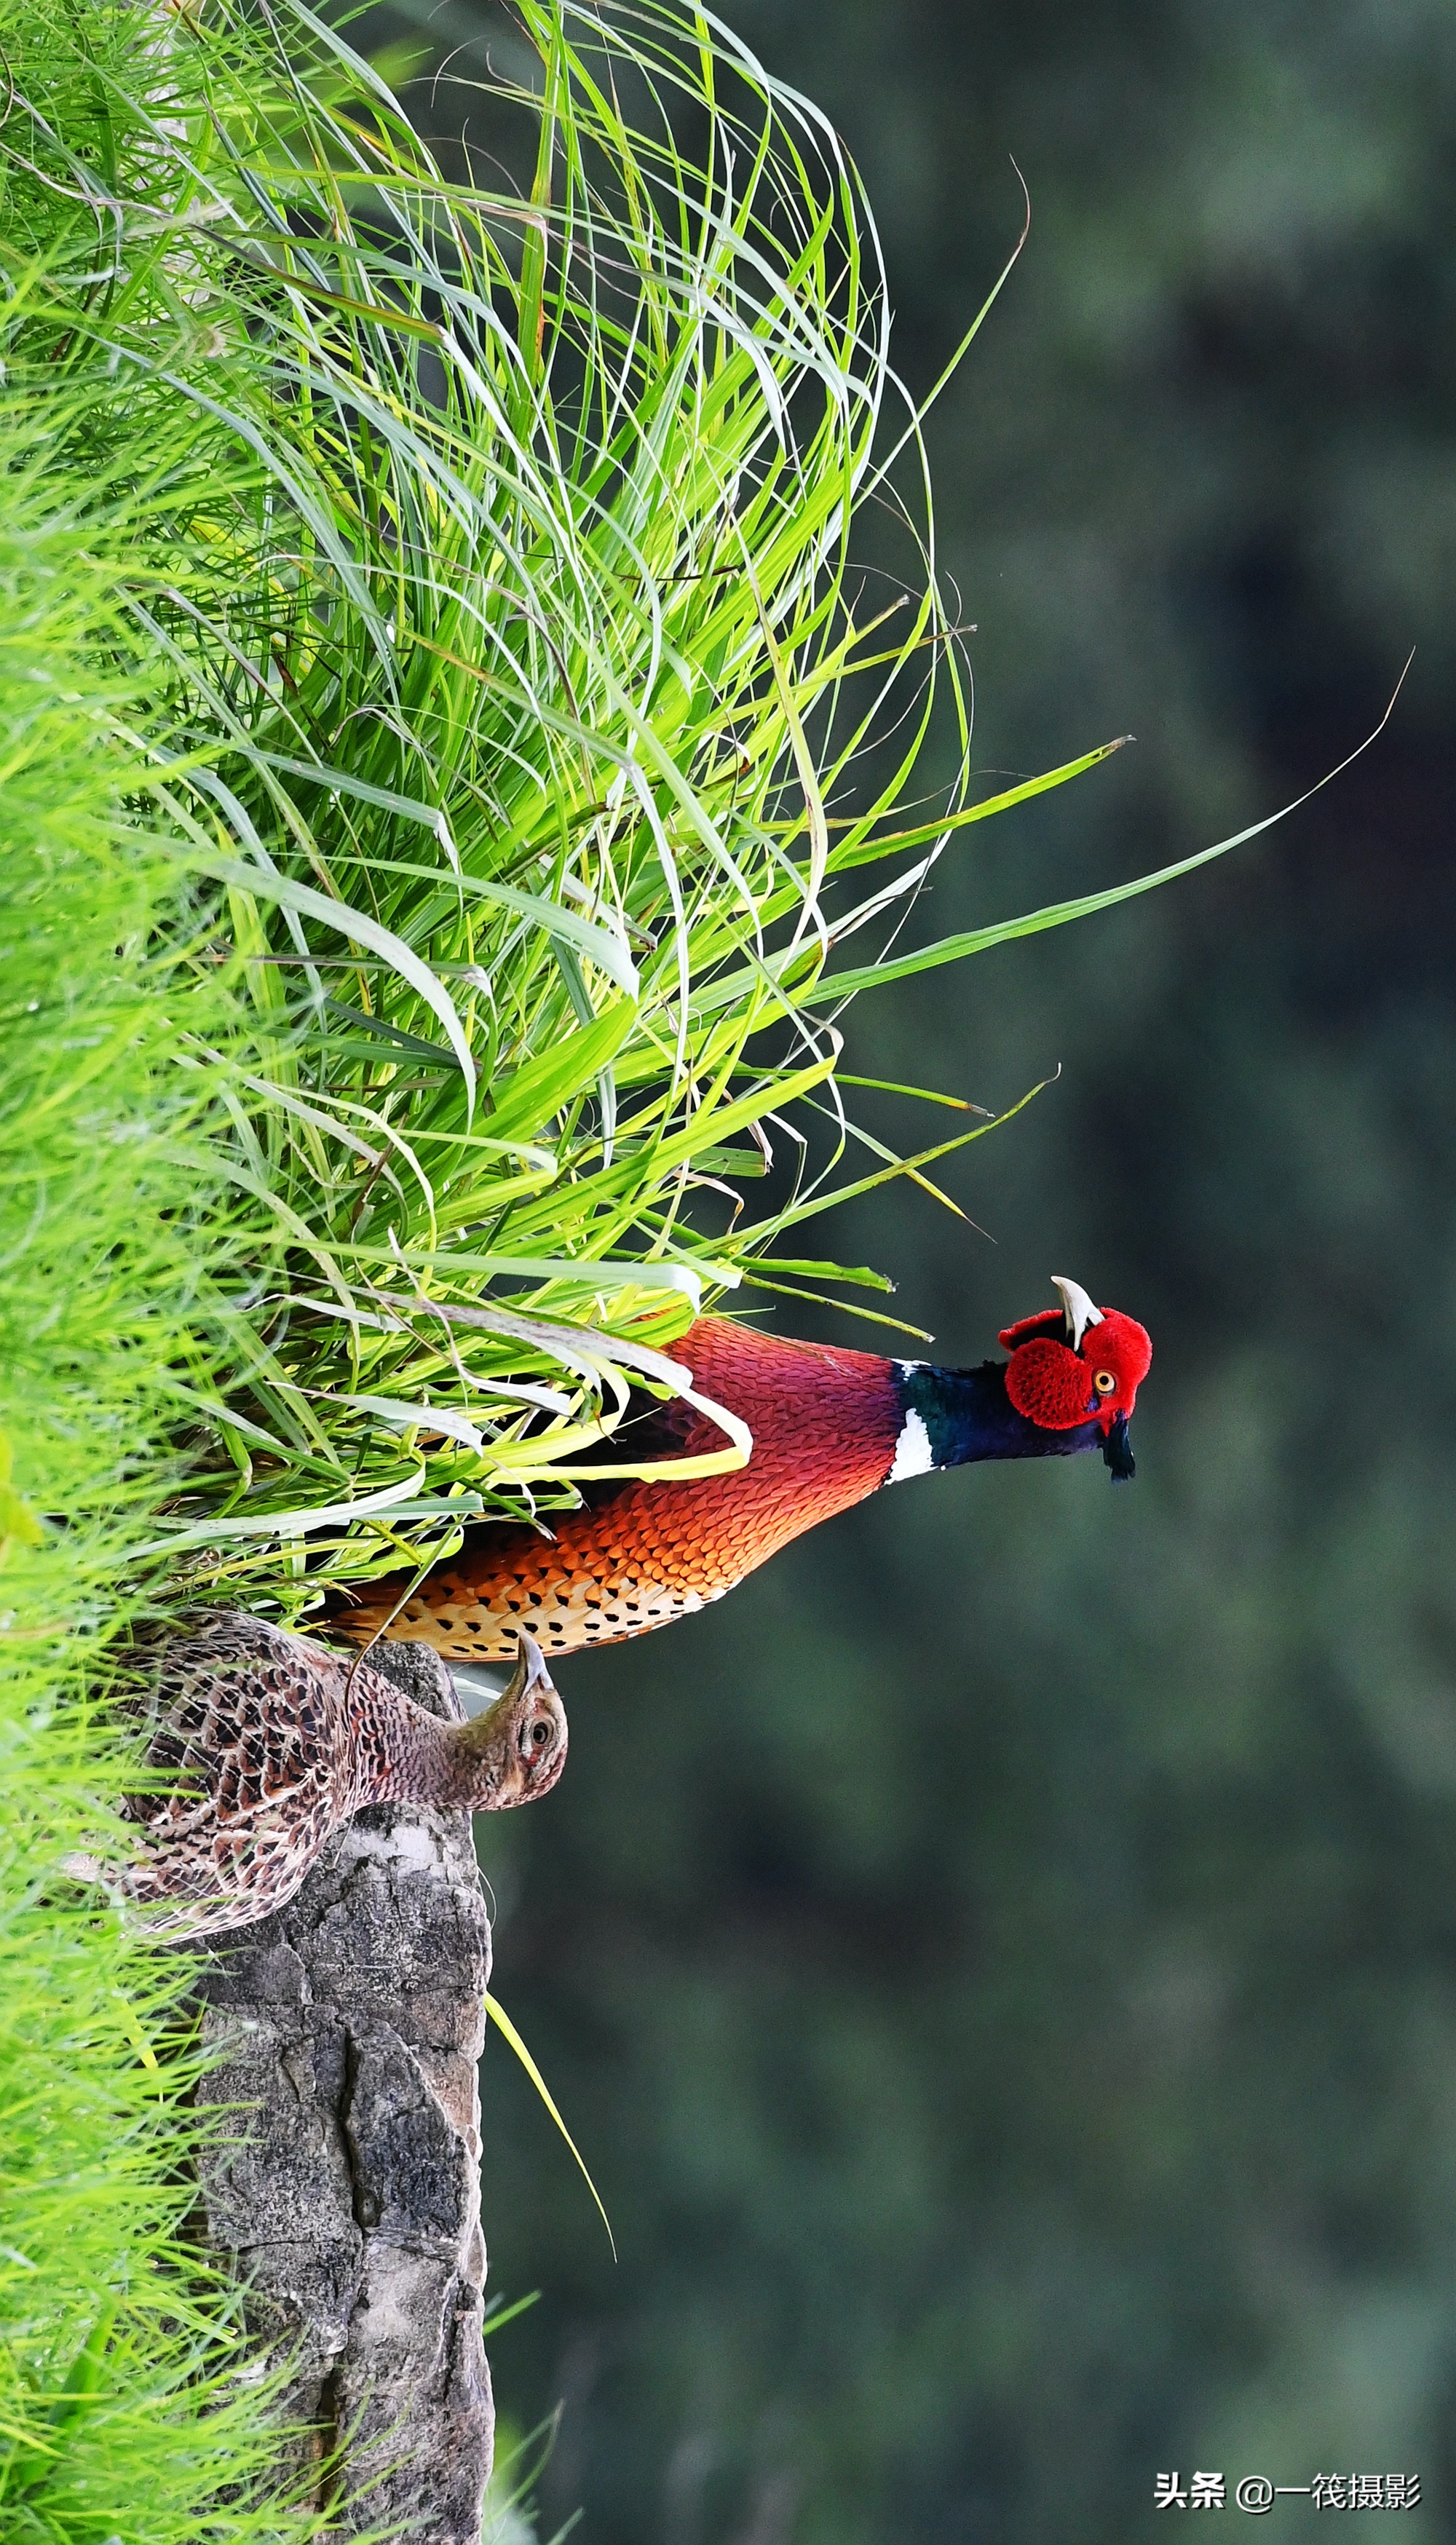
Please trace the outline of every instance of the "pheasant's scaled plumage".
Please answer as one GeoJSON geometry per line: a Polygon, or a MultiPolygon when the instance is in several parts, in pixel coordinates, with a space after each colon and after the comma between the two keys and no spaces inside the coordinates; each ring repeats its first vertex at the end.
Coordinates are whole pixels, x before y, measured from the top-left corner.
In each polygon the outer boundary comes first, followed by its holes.
{"type": "MultiPolygon", "coordinates": [[[[1116,1481],[1133,1474],[1126,1423],[1153,1353],[1145,1329],[1117,1311],[1097,1309],[1080,1285],[1058,1276],[1063,1305],[1001,1334],[1011,1358],[960,1371],[789,1340],[718,1317],[700,1317],[674,1351],[692,1369],[695,1391],[727,1406],[750,1427],[754,1449],[745,1469],[689,1479],[662,1472],[585,1485],[583,1508],[553,1519],[550,1530],[484,1524],[417,1587],[402,1576],[372,1584],[358,1603],[339,1604],[330,1628],[363,1644],[377,1635],[428,1643],[452,1661],[486,1661],[508,1654],[525,1628],[551,1654],[639,1635],[704,1606],[803,1531],[902,1477],[968,1462],[1100,1450],[1116,1481]]],[[[614,1436],[610,1453],[669,1461],[722,1446],[712,1419],[680,1400],[645,1404],[614,1436]]]]}

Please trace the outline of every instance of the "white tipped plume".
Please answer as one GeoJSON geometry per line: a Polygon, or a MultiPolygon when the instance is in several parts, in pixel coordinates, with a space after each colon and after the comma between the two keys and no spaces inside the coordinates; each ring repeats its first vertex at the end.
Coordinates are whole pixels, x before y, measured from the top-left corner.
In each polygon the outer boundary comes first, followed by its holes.
{"type": "Polygon", "coordinates": [[[1082,1286],[1065,1276],[1053,1275],[1053,1285],[1061,1294],[1073,1351],[1079,1350],[1086,1331],[1103,1321],[1102,1314],[1082,1286]]]}

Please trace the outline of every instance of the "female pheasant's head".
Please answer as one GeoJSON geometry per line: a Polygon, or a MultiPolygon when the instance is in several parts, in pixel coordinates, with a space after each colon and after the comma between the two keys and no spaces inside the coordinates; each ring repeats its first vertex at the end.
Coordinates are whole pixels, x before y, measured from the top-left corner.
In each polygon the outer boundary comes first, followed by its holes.
{"type": "Polygon", "coordinates": [[[998,1339],[1011,1356],[1006,1372],[1006,1393],[1015,1410],[1043,1431],[1069,1431],[1094,1420],[1103,1434],[1103,1456],[1115,1481],[1129,1480],[1135,1471],[1127,1428],[1139,1385],[1152,1363],[1152,1342],[1143,1326],[1120,1312],[1096,1307],[1084,1288],[1064,1276],[1052,1276],[1064,1305],[1011,1325],[998,1339]]]}
{"type": "Polygon", "coordinates": [[[536,1643],[525,1632],[518,1633],[519,1666],[495,1704],[453,1736],[459,1763],[456,1800],[475,1811],[495,1811],[515,1807],[541,1797],[555,1785],[565,1765],[568,1745],[567,1717],[536,1643]]]}

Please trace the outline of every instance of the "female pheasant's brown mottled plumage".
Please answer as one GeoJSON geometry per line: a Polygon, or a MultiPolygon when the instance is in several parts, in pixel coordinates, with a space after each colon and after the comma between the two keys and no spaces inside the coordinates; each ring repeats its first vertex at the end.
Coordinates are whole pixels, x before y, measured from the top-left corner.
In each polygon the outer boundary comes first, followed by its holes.
{"type": "Polygon", "coordinates": [[[147,1914],[148,1928],[164,1936],[199,1936],[248,1926],[281,1907],[296,1892],[329,1837],[367,1804],[389,1800],[495,1811],[535,1799],[557,1782],[567,1752],[566,1716],[534,1643],[522,1634],[518,1669],[509,1686],[487,1713],[464,1725],[442,1724],[371,1668],[252,1618],[229,1613],[164,1648],[158,1665],[147,1763],[159,1781],[124,1807],[142,1834],[137,1862],[113,1870],[88,1857],[70,1859],[65,1870],[106,1884],[147,1914]]]}

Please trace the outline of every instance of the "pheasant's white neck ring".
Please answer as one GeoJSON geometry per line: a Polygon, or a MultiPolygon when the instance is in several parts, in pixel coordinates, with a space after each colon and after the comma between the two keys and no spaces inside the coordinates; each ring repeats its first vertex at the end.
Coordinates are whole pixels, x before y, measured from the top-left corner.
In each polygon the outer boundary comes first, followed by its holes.
{"type": "MultiPolygon", "coordinates": [[[[905,1415],[896,1444],[894,1459],[886,1478],[888,1484],[930,1472],[935,1467],[936,1461],[927,1424],[921,1412],[912,1408],[905,1415]]],[[[901,1363],[903,1369],[921,1367],[922,1363],[901,1363]]]]}

